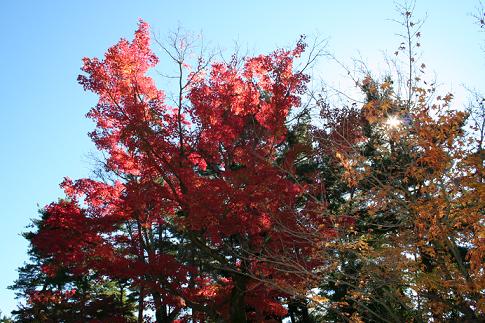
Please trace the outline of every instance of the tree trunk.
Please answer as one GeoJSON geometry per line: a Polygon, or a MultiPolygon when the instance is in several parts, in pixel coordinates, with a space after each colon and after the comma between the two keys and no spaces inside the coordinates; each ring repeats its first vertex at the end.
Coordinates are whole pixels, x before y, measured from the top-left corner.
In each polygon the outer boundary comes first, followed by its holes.
{"type": "Polygon", "coordinates": [[[236,276],[234,279],[234,285],[233,289],[231,293],[230,316],[230,321],[233,323],[243,323],[247,322],[245,300],[244,300],[246,288],[246,277],[236,276]]]}
{"type": "Polygon", "coordinates": [[[159,323],[168,323],[172,321],[168,318],[168,316],[167,311],[165,305],[161,303],[163,302],[161,300],[161,296],[159,292],[153,292],[152,295],[155,305],[155,312],[156,322],[159,323]]]}
{"type": "Polygon", "coordinates": [[[289,313],[288,313],[290,317],[291,323],[296,323],[295,311],[295,307],[296,307],[293,301],[288,305],[288,309],[289,313]]]}
{"type": "Polygon", "coordinates": [[[143,323],[143,319],[144,301],[144,289],[141,285],[139,292],[138,307],[138,318],[137,322],[139,323],[143,323]]]}

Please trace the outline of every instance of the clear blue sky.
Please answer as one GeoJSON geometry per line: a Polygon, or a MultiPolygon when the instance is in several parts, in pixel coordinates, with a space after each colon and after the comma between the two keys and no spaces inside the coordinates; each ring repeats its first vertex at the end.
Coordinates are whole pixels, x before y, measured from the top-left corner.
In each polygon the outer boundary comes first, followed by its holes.
{"type": "MultiPolygon", "coordinates": [[[[329,38],[329,48],[338,57],[346,61],[359,52],[373,64],[381,60],[381,50],[393,51],[400,42],[394,34],[399,28],[388,19],[397,17],[392,1],[303,1],[164,1],[131,1],[113,0],[69,1],[1,0],[0,5],[0,137],[0,310],[7,314],[15,307],[14,294],[6,289],[17,276],[15,269],[27,259],[25,242],[19,234],[36,214],[37,209],[61,196],[58,185],[64,176],[75,178],[89,176],[91,167],[86,156],[94,148],[86,134],[94,126],[83,116],[96,101],[94,96],[83,91],[76,81],[82,57],[100,56],[121,37],[131,38],[139,17],[150,23],[155,32],[165,33],[176,28],[179,24],[192,31],[201,31],[214,47],[230,49],[235,41],[255,52],[267,52],[278,46],[293,44],[301,34],[318,34],[329,38]]],[[[444,88],[463,93],[462,84],[484,90],[485,53],[482,49],[485,37],[478,29],[470,15],[479,1],[417,1],[416,16],[429,15],[423,30],[424,59],[430,69],[435,71],[444,88]]],[[[318,71],[328,81],[339,82],[342,74],[333,69],[318,71]]]]}

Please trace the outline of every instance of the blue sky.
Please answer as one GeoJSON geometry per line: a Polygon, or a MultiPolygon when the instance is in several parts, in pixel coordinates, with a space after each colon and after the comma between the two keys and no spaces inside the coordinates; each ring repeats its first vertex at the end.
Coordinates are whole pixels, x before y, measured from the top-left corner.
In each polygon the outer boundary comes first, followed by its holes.
{"type": "MultiPolygon", "coordinates": [[[[76,81],[82,57],[100,56],[121,37],[131,38],[139,17],[149,22],[155,32],[163,35],[181,25],[187,30],[197,32],[202,31],[210,46],[222,49],[229,53],[235,41],[252,52],[259,53],[294,44],[301,34],[318,35],[328,39],[328,49],[345,62],[360,55],[372,66],[379,67],[384,49],[392,53],[401,41],[394,35],[400,28],[389,19],[397,18],[392,1],[284,1],[154,1],[93,0],[87,1],[50,1],[2,0],[0,4],[0,39],[2,44],[0,54],[0,226],[0,310],[8,314],[15,306],[14,293],[5,289],[17,276],[15,269],[27,259],[27,245],[20,235],[38,209],[62,195],[58,185],[64,176],[76,178],[89,176],[91,165],[86,156],[95,149],[86,134],[94,127],[84,116],[97,99],[94,95],[84,92],[76,81]]],[[[465,94],[462,85],[484,91],[485,53],[484,49],[485,33],[480,33],[470,14],[478,5],[478,1],[421,1],[416,4],[416,16],[428,16],[423,29],[423,58],[431,72],[435,71],[443,91],[451,90],[458,94],[458,105],[464,104],[465,94]]],[[[343,72],[323,62],[318,73],[324,80],[337,84],[341,83],[343,72]]]]}

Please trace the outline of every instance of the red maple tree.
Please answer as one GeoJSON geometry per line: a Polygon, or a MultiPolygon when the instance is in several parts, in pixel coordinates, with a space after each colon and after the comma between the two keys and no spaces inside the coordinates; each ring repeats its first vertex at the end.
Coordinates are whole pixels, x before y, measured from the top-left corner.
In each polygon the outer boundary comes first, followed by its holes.
{"type": "Polygon", "coordinates": [[[46,224],[32,240],[39,250],[53,259],[53,264],[70,268],[78,275],[94,271],[111,278],[129,281],[139,294],[138,318],[142,321],[145,308],[155,309],[156,321],[224,319],[231,322],[260,321],[279,319],[287,314],[282,301],[291,295],[284,288],[303,283],[303,279],[289,270],[276,270],[278,264],[270,262],[278,255],[293,256],[301,267],[314,267],[310,257],[313,242],[310,235],[297,233],[316,230],[318,203],[302,196],[311,195],[312,187],[296,182],[292,162],[298,155],[294,149],[283,149],[288,131],[286,120],[291,111],[299,106],[308,76],[301,72],[295,72],[294,61],[304,51],[305,45],[300,41],[293,50],[278,50],[273,53],[245,59],[241,68],[236,62],[216,63],[204,70],[202,60],[194,71],[182,78],[185,61],[176,61],[180,68],[180,97],[172,106],[147,74],[159,61],[150,48],[149,26],[141,21],[132,42],[123,39],[108,50],[103,59],[85,59],[79,81],[85,89],[99,95],[99,102],[87,115],[96,122],[96,128],[90,135],[99,150],[106,154],[105,171],[116,179],[103,181],[89,179],[65,180],[62,184],[68,199],[47,206],[45,211],[49,216],[46,224]]]}

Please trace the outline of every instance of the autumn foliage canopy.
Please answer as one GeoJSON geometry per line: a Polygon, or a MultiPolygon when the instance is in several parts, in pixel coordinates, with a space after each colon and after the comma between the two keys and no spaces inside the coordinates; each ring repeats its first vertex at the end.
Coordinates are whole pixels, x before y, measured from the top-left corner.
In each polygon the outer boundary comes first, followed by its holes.
{"type": "MultiPolygon", "coordinates": [[[[151,312],[156,322],[272,322],[288,317],[294,322],[364,320],[392,322],[463,317],[477,319],[485,314],[484,289],[483,155],[465,129],[468,113],[450,109],[451,95],[430,99],[433,89],[415,86],[406,101],[396,93],[391,79],[379,81],[367,76],[358,82],[366,103],[336,109],[320,98],[315,101],[323,127],[312,120],[305,103],[309,77],[297,63],[307,46],[300,40],[292,50],[278,50],[270,54],[213,63],[200,59],[190,67],[181,55],[172,57],[179,72],[178,96],[169,99],[150,76],[159,59],[151,49],[149,26],[141,21],[132,41],[122,39],[107,51],[103,59],[85,58],[79,83],[100,98],[87,115],[97,126],[90,135],[101,155],[102,170],[96,179],[63,180],[64,198],[45,207],[34,231],[26,235],[31,243],[31,255],[37,264],[19,270],[36,274],[38,285],[15,285],[27,302],[16,313],[25,320],[132,322],[148,320],[151,312]],[[393,125],[385,122],[391,116],[401,121],[393,125]]],[[[179,54],[189,45],[180,42],[179,54]]]]}

